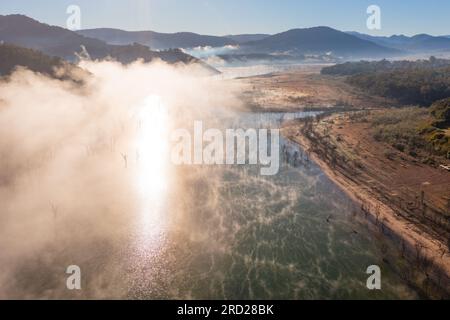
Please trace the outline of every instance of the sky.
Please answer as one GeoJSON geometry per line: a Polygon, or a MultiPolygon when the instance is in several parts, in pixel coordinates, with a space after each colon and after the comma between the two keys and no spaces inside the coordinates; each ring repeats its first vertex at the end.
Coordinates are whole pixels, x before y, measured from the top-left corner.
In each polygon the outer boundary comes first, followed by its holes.
{"type": "Polygon", "coordinates": [[[436,35],[450,35],[450,0],[38,0],[0,0],[0,14],[20,13],[49,24],[65,27],[68,16],[66,12],[68,5],[78,5],[81,10],[81,28],[111,27],[127,30],[151,30],[161,32],[172,32],[189,31],[203,34],[220,35],[251,33],[266,33],[273,34],[291,29],[318,26],[329,26],[344,31],[355,31],[375,35],[385,35],[400,34],[411,35],[425,33],[436,35]],[[368,15],[366,11],[369,5],[378,5],[381,10],[381,30],[369,30],[366,25],[368,15]]]}

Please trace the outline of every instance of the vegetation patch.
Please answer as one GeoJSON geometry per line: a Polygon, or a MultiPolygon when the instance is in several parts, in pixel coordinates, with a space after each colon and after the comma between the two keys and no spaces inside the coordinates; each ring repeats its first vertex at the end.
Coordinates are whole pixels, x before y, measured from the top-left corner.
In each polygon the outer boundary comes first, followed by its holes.
{"type": "MultiPolygon", "coordinates": [[[[450,145],[449,122],[450,99],[446,99],[435,103],[429,110],[424,108],[413,107],[389,110],[382,113],[377,113],[372,116],[371,123],[373,136],[377,141],[387,143],[400,152],[408,154],[413,157],[419,157],[421,154],[428,158],[433,155],[444,156],[450,159],[450,145]]],[[[391,154],[388,158],[392,158],[391,154]]]]}
{"type": "Polygon", "coordinates": [[[417,151],[426,147],[427,143],[424,137],[420,132],[420,126],[429,118],[429,114],[427,110],[422,108],[403,108],[401,109],[392,109],[380,114],[378,113],[374,115],[371,122],[373,135],[376,141],[388,143],[401,152],[406,152],[412,154],[417,154],[417,151]]]}
{"type": "Polygon", "coordinates": [[[46,75],[59,80],[72,80],[81,83],[81,76],[89,73],[74,65],[69,63],[58,57],[51,57],[39,51],[8,44],[0,44],[0,78],[2,77],[6,78],[12,74],[19,68],[22,67],[32,71],[46,75]]]}
{"type": "Polygon", "coordinates": [[[434,103],[430,108],[430,112],[434,119],[429,123],[423,126],[421,130],[421,134],[425,137],[426,140],[436,153],[443,155],[450,159],[450,98],[441,100],[434,103]]]}
{"type": "Polygon", "coordinates": [[[399,61],[391,62],[386,60],[371,62],[364,61],[358,62],[351,62],[322,69],[322,74],[341,76],[347,76],[346,81],[353,86],[361,89],[371,94],[393,99],[404,105],[419,105],[427,107],[436,101],[450,97],[450,60],[440,59],[432,57],[428,60],[408,61],[399,61]]]}

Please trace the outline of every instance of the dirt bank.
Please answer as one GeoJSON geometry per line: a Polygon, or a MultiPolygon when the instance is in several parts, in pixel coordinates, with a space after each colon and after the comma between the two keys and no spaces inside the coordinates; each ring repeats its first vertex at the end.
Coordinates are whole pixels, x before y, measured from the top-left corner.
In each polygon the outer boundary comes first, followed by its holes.
{"type": "Polygon", "coordinates": [[[388,147],[370,139],[367,128],[362,125],[358,127],[342,120],[346,116],[334,115],[316,123],[307,125],[303,122],[288,123],[283,129],[283,135],[300,144],[331,179],[338,185],[355,201],[361,205],[361,212],[373,226],[391,238],[408,261],[421,270],[427,280],[431,280],[447,294],[450,290],[450,261],[448,223],[447,213],[442,211],[445,204],[444,197],[450,195],[450,173],[441,169],[418,164],[405,157],[390,161],[384,155],[388,147]],[[424,188],[427,192],[421,199],[421,192],[424,188]]]}

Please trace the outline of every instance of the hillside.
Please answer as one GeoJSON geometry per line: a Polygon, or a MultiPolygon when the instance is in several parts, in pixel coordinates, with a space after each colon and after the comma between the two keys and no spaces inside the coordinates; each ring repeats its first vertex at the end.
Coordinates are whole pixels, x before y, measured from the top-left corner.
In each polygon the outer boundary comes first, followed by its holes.
{"type": "Polygon", "coordinates": [[[216,47],[221,47],[227,45],[234,45],[238,43],[231,39],[224,37],[201,35],[194,33],[185,32],[175,33],[161,33],[150,31],[133,31],[133,32],[107,28],[101,28],[97,29],[93,29],[81,30],[76,33],[84,36],[99,39],[109,44],[122,45],[137,43],[148,46],[153,49],[162,50],[174,48],[191,48],[207,46],[216,47]]]}
{"type": "Polygon", "coordinates": [[[352,58],[369,57],[387,57],[401,54],[399,50],[385,47],[327,27],[316,27],[307,29],[295,29],[274,35],[262,34],[252,34],[230,35],[223,37],[208,36],[191,33],[181,33],[167,34],[148,31],[131,32],[115,29],[98,29],[82,30],[77,33],[81,35],[98,39],[111,44],[125,45],[132,43],[138,43],[156,49],[179,48],[192,48],[201,46],[220,47],[228,45],[240,45],[240,49],[235,54],[260,54],[287,53],[293,56],[306,54],[323,55],[327,54],[352,58]]]}
{"type": "Polygon", "coordinates": [[[138,59],[142,59],[147,62],[158,59],[171,63],[181,62],[184,63],[199,63],[213,73],[219,72],[195,58],[179,50],[170,50],[158,52],[152,51],[147,47],[139,44],[125,45],[110,45],[100,40],[82,36],[76,33],[60,27],[52,26],[42,23],[23,15],[12,15],[0,16],[0,41],[40,51],[50,56],[56,56],[69,61],[75,61],[77,57],[76,53],[81,51],[84,46],[92,59],[99,59],[112,58],[123,63],[129,63],[138,59]]]}
{"type": "Polygon", "coordinates": [[[18,67],[24,67],[32,71],[48,75],[55,78],[64,79],[71,77],[70,72],[75,70],[82,71],[79,68],[66,62],[62,58],[48,56],[38,51],[9,44],[0,44],[0,76],[8,76],[18,67]]]}
{"type": "Polygon", "coordinates": [[[86,38],[64,28],[48,25],[22,15],[8,15],[6,16],[0,16],[0,40],[6,43],[10,43],[29,48],[38,50],[52,56],[57,56],[69,60],[74,60],[76,56],[74,53],[80,51],[80,46],[83,45],[87,48],[92,57],[104,57],[108,55],[108,46],[103,42],[96,39],[86,38]]]}
{"type": "Polygon", "coordinates": [[[370,61],[348,62],[323,68],[320,72],[325,75],[335,75],[344,76],[374,72],[378,73],[382,72],[398,70],[407,70],[420,69],[424,70],[429,69],[434,69],[444,67],[450,67],[450,60],[446,59],[439,59],[432,56],[427,60],[418,60],[412,61],[408,60],[390,61],[385,59],[380,61],[370,61]]]}
{"type": "Polygon", "coordinates": [[[241,44],[244,43],[253,41],[257,41],[262,40],[272,35],[268,34],[240,34],[238,35],[227,35],[226,38],[228,38],[241,44]]]}
{"type": "Polygon", "coordinates": [[[380,46],[376,44],[328,27],[315,27],[306,29],[295,29],[274,35],[258,41],[249,42],[242,45],[243,49],[250,52],[284,52],[288,51],[292,53],[303,54],[320,54],[329,53],[335,56],[354,57],[362,57],[393,56],[402,53],[397,50],[380,46]]]}
{"type": "Polygon", "coordinates": [[[450,60],[438,59],[432,57],[428,60],[408,61],[398,61],[390,62],[386,60],[370,62],[365,61],[348,63],[329,67],[323,69],[321,74],[339,76],[348,76],[346,81],[350,84],[371,94],[397,100],[399,104],[428,106],[438,100],[450,97],[450,60]]]}

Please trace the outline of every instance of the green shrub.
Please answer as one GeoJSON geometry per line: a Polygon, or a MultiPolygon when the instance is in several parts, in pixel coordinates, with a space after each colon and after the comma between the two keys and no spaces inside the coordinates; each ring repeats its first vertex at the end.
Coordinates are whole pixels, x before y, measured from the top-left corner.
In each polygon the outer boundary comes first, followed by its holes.
{"type": "Polygon", "coordinates": [[[437,119],[443,121],[450,121],[450,98],[448,98],[436,102],[430,107],[430,111],[433,116],[437,119]]]}
{"type": "Polygon", "coordinates": [[[404,144],[400,143],[396,143],[392,146],[396,149],[401,152],[404,152],[406,148],[406,146],[404,144]]]}
{"type": "Polygon", "coordinates": [[[418,156],[417,152],[414,150],[410,150],[409,153],[409,155],[415,158],[419,157],[418,156]]]}

